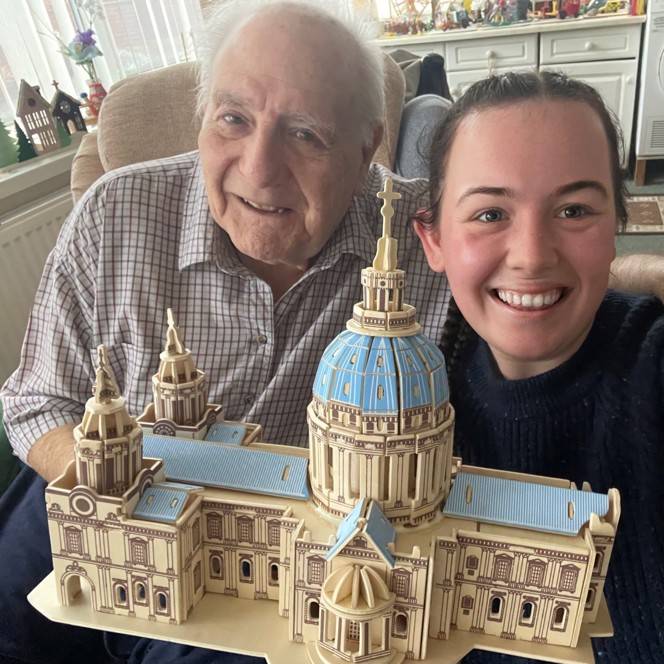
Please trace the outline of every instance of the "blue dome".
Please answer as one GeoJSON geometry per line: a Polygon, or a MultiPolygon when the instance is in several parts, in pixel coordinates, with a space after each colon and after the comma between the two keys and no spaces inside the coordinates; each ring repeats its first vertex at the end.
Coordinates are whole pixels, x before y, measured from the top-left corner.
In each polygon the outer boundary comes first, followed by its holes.
{"type": "Polygon", "coordinates": [[[429,338],[422,334],[400,337],[369,336],[345,330],[334,339],[323,354],[314,382],[313,392],[316,398],[326,405],[331,401],[359,408],[366,415],[397,415],[399,410],[426,407],[437,408],[448,400],[448,384],[443,354],[429,338]]]}

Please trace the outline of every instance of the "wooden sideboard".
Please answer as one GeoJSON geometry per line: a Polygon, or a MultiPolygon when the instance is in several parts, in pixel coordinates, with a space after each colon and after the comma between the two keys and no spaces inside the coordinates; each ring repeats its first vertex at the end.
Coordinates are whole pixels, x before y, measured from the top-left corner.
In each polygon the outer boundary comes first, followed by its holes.
{"type": "Polygon", "coordinates": [[[450,90],[454,98],[458,97],[473,83],[489,74],[521,69],[537,70],[547,68],[561,70],[594,86],[619,118],[625,139],[625,155],[629,156],[635,110],[642,28],[646,16],[619,15],[582,19],[550,19],[498,27],[486,26],[409,36],[379,39],[379,43],[387,52],[399,48],[420,55],[435,52],[443,55],[450,90]]]}

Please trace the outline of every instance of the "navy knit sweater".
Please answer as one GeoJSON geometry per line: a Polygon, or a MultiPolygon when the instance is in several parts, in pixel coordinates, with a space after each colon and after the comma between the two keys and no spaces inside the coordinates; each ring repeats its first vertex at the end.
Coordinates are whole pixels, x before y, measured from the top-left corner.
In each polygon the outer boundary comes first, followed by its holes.
{"type": "MultiPolygon", "coordinates": [[[[472,332],[449,369],[451,400],[456,410],[455,451],[468,464],[571,479],[580,487],[585,479],[594,490],[604,492],[615,486],[621,493],[622,511],[605,591],[616,634],[612,639],[594,639],[596,661],[619,664],[664,662],[664,373],[664,305],[657,299],[609,292],[600,308],[588,338],[576,354],[560,367],[534,378],[512,381],[500,377],[487,345],[472,332]]],[[[474,651],[464,662],[502,662],[503,657],[474,651]]]]}

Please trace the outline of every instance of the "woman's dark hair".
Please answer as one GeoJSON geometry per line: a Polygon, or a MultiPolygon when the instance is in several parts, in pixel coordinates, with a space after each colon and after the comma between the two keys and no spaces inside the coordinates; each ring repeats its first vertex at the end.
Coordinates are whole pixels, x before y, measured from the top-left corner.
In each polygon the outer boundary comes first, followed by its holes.
{"type": "Polygon", "coordinates": [[[552,70],[544,70],[539,72],[513,72],[491,76],[474,84],[452,106],[432,135],[430,153],[429,208],[417,214],[416,221],[426,228],[433,228],[437,225],[438,210],[444,186],[450,152],[458,127],[468,115],[524,101],[540,99],[567,100],[586,104],[596,112],[602,123],[609,147],[616,213],[619,228],[623,228],[627,221],[625,178],[626,173],[622,167],[623,143],[622,134],[614,114],[608,109],[599,93],[590,85],[552,70]]]}

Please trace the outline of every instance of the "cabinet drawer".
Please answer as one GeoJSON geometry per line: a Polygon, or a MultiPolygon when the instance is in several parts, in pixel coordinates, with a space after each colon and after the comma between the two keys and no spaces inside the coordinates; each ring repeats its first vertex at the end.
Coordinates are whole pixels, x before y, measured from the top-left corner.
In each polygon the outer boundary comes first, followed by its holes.
{"type": "Polygon", "coordinates": [[[446,70],[450,72],[468,70],[482,70],[488,73],[498,69],[537,66],[537,34],[484,39],[472,39],[460,41],[451,41],[446,44],[446,70]]]}
{"type": "MultiPolygon", "coordinates": [[[[469,87],[474,83],[487,77],[490,73],[486,70],[466,70],[468,71],[447,72],[447,80],[451,95],[455,101],[466,92],[469,87]]],[[[515,70],[512,68],[495,68],[491,73],[498,74],[503,74],[515,70]]],[[[520,70],[528,69],[532,71],[536,70],[535,66],[518,68],[520,70]]]]}
{"type": "Polygon", "coordinates": [[[641,25],[637,25],[608,28],[600,28],[551,33],[541,35],[540,51],[540,65],[548,65],[562,63],[597,61],[637,58],[639,49],[641,25]]]}

